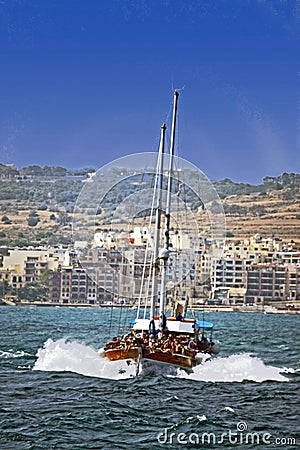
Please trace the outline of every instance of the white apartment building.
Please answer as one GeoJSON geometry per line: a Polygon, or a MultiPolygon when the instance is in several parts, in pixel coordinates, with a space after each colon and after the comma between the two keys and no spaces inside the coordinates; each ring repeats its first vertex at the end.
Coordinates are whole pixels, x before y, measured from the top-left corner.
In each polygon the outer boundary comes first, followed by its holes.
{"type": "Polygon", "coordinates": [[[45,270],[57,270],[58,266],[64,263],[66,256],[65,251],[57,249],[8,249],[6,254],[0,256],[0,281],[6,281],[15,288],[19,288],[25,285],[26,283],[35,282],[45,270]]]}

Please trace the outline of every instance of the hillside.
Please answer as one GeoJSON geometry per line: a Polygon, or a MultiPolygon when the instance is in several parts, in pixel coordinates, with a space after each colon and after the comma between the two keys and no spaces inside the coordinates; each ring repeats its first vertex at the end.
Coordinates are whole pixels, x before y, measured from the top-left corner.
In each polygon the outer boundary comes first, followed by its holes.
{"type": "MultiPolygon", "coordinates": [[[[18,246],[33,245],[46,245],[67,244],[71,242],[71,224],[73,208],[84,181],[93,170],[90,168],[74,171],[59,167],[51,167],[29,166],[29,168],[18,169],[12,165],[0,165],[0,245],[18,246]]],[[[228,179],[213,182],[215,187],[222,201],[226,215],[227,229],[227,236],[234,238],[248,237],[254,234],[258,233],[264,236],[273,236],[300,241],[300,174],[284,174],[277,177],[265,177],[261,185],[252,185],[244,183],[236,183],[228,179]]],[[[106,224],[110,224],[108,215],[106,224]]]]}
{"type": "Polygon", "coordinates": [[[226,213],[227,223],[227,232],[232,234],[235,237],[245,237],[258,233],[264,236],[275,236],[280,237],[285,240],[288,239],[300,240],[300,190],[292,191],[287,188],[280,191],[269,191],[266,195],[256,194],[250,194],[231,197],[224,200],[224,208],[226,213]]]}

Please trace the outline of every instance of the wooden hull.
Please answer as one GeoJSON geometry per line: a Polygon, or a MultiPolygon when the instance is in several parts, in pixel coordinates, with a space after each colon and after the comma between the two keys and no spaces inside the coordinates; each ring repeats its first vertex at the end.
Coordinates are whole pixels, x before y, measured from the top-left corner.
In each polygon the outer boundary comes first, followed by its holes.
{"type": "Polygon", "coordinates": [[[108,359],[112,361],[121,360],[126,360],[130,359],[137,360],[139,355],[139,351],[138,347],[132,347],[134,348],[126,349],[109,349],[105,351],[105,355],[108,359]]]}
{"type": "Polygon", "coordinates": [[[158,362],[189,369],[195,366],[200,362],[192,356],[185,355],[179,354],[172,354],[168,352],[164,352],[157,350],[153,352],[146,348],[141,348],[135,347],[130,349],[110,349],[105,351],[105,356],[111,361],[123,360],[127,360],[131,359],[136,361],[140,358],[142,364],[144,360],[158,362]]]}
{"type": "Polygon", "coordinates": [[[152,353],[147,350],[143,352],[143,359],[147,360],[154,361],[171,365],[184,368],[191,368],[195,366],[196,362],[195,358],[193,358],[189,356],[177,354],[172,354],[168,352],[156,351],[152,353]]]}

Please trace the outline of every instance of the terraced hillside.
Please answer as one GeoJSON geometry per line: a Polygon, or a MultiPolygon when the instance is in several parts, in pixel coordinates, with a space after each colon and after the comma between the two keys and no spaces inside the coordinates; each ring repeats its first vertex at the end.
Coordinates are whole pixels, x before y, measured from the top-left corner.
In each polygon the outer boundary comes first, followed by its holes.
{"type": "MultiPolygon", "coordinates": [[[[74,174],[62,168],[51,168],[46,170],[37,166],[33,166],[19,170],[15,169],[8,170],[6,166],[0,165],[0,245],[23,246],[28,245],[67,244],[71,242],[71,231],[72,213],[76,199],[84,183],[88,178],[89,168],[74,174]]],[[[244,183],[235,183],[228,179],[214,182],[223,204],[226,216],[227,228],[227,236],[234,238],[248,237],[257,233],[263,236],[275,236],[284,239],[300,241],[300,174],[284,174],[277,177],[265,177],[261,185],[252,185],[244,183]]],[[[99,215],[99,224],[91,219],[91,226],[110,227],[110,211],[102,211],[99,215]]],[[[199,210],[199,220],[203,220],[204,214],[199,210]]]]}
{"type": "Polygon", "coordinates": [[[291,239],[300,241],[300,188],[292,191],[288,188],[278,191],[269,191],[266,195],[256,194],[243,195],[226,198],[223,202],[227,220],[227,233],[233,234],[233,237],[248,237],[257,233],[263,236],[276,236],[286,240],[291,239]]]}

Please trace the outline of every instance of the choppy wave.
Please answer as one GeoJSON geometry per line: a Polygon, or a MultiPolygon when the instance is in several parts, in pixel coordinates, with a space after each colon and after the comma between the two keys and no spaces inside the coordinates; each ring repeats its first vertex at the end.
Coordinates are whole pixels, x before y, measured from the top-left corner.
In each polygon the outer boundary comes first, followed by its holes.
{"type": "Polygon", "coordinates": [[[4,359],[15,358],[21,358],[25,356],[31,356],[30,354],[22,350],[19,350],[15,351],[11,349],[7,351],[4,351],[0,350],[0,358],[6,358],[4,359]]]}
{"type": "MultiPolygon", "coordinates": [[[[96,350],[82,343],[76,342],[68,342],[63,339],[55,341],[48,339],[42,348],[37,351],[37,359],[32,370],[51,371],[67,371],[76,373],[87,376],[112,379],[125,379],[135,376],[136,370],[136,366],[133,362],[129,364],[125,361],[109,361],[105,358],[101,358],[96,350]]],[[[260,358],[251,356],[250,354],[244,353],[242,354],[235,354],[228,357],[219,357],[208,361],[204,364],[194,368],[193,372],[189,374],[183,370],[177,368],[176,377],[205,382],[235,382],[252,381],[260,383],[266,381],[270,381],[285,382],[290,380],[281,373],[291,373],[292,369],[267,366],[260,358]]],[[[160,370],[159,373],[166,374],[164,370],[160,370]]]]}
{"type": "Polygon", "coordinates": [[[134,363],[128,365],[126,361],[117,361],[111,362],[105,358],[101,358],[96,350],[81,343],[75,342],[66,342],[65,338],[56,341],[49,339],[44,344],[43,348],[39,349],[36,356],[38,357],[32,370],[49,371],[67,371],[76,373],[87,376],[114,379],[125,379],[134,376],[136,372],[136,367],[134,363]]]}
{"type": "Polygon", "coordinates": [[[287,377],[283,376],[282,373],[286,373],[290,370],[285,368],[284,369],[271,366],[266,366],[260,358],[254,357],[247,353],[236,354],[226,357],[219,357],[215,359],[208,360],[205,364],[195,367],[192,373],[188,374],[182,370],[179,371],[178,376],[184,378],[207,382],[235,382],[252,381],[260,383],[266,381],[279,381],[277,382],[290,381],[287,377]]]}

